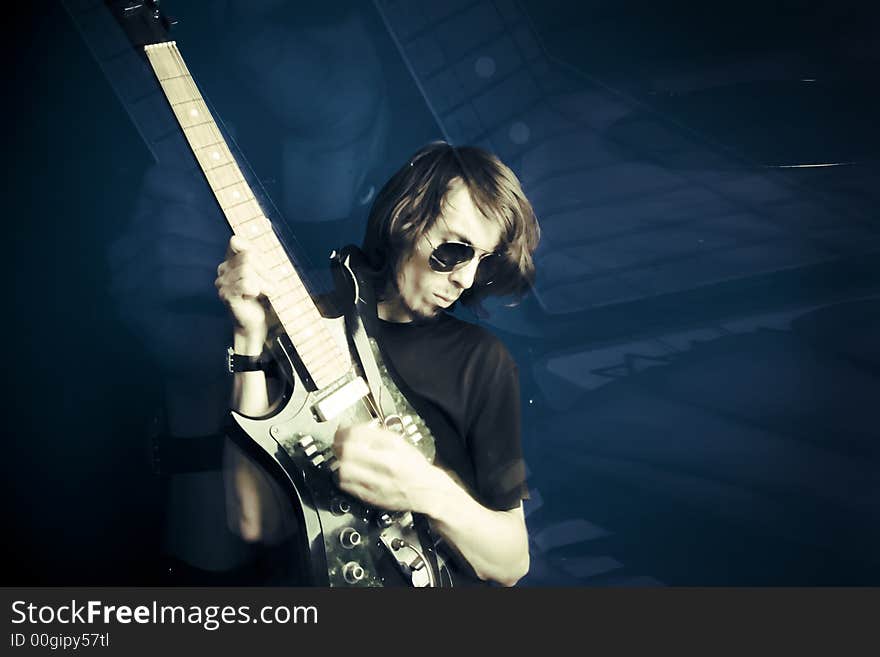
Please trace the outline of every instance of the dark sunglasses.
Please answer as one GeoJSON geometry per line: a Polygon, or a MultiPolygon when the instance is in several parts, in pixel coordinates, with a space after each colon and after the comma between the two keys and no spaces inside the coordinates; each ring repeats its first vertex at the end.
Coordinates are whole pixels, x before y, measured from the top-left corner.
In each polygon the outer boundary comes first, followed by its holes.
{"type": "MultiPolygon", "coordinates": [[[[429,265],[434,272],[448,273],[456,270],[470,263],[477,255],[477,249],[472,245],[463,242],[451,241],[444,242],[435,247],[429,242],[434,249],[429,258],[429,265]]],[[[491,284],[499,270],[502,258],[499,252],[486,252],[479,256],[480,260],[474,279],[474,284],[484,286],[491,284]]]]}

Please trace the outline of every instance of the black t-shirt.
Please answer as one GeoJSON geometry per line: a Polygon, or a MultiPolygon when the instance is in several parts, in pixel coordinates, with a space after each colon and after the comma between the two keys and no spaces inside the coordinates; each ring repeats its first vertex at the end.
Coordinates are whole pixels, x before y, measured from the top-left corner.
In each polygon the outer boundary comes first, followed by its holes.
{"type": "MultiPolygon", "coordinates": [[[[476,501],[488,508],[501,511],[517,508],[522,500],[529,497],[521,445],[520,424],[520,395],[517,366],[504,344],[488,330],[445,313],[431,319],[402,323],[387,322],[378,318],[373,310],[369,323],[382,353],[384,363],[400,389],[431,430],[436,446],[435,464],[454,476],[476,501]]],[[[484,585],[468,566],[446,550],[446,557],[456,586],[484,585]]],[[[387,586],[407,586],[400,571],[388,556],[381,553],[379,568],[387,586]]],[[[325,316],[337,316],[340,305],[334,294],[318,297],[318,304],[325,316]]]]}
{"type": "Polygon", "coordinates": [[[387,365],[397,373],[402,390],[434,434],[437,452],[435,464],[453,472],[476,500],[493,510],[508,510],[517,507],[521,500],[528,497],[520,437],[520,399],[516,364],[501,341],[485,329],[442,312],[438,318],[407,323],[378,322],[378,340],[387,365]]]}
{"type": "MultiPolygon", "coordinates": [[[[435,440],[436,452],[435,464],[452,474],[478,502],[493,510],[509,510],[517,507],[528,495],[520,438],[520,399],[516,364],[501,341],[483,328],[443,313],[435,319],[404,323],[378,322],[376,330],[385,365],[393,373],[401,390],[430,428],[435,440]]],[[[455,587],[484,585],[468,565],[446,551],[447,560],[455,587]]],[[[385,573],[386,585],[391,585],[399,576],[386,564],[380,567],[385,573]]]]}

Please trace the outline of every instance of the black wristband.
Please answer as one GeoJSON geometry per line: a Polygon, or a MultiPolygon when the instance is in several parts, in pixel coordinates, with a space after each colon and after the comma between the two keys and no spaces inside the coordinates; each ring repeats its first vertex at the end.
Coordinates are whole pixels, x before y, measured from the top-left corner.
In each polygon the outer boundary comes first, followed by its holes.
{"type": "Polygon", "coordinates": [[[258,356],[235,354],[233,347],[228,347],[227,352],[227,371],[232,374],[240,372],[259,371],[266,371],[270,369],[274,361],[264,353],[258,356]]]}

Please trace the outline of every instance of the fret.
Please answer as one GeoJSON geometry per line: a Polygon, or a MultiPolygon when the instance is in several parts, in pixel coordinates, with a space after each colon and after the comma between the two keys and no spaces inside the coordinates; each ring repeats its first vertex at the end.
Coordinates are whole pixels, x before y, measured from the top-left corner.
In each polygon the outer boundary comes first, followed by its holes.
{"type": "Polygon", "coordinates": [[[307,367],[312,378],[319,387],[325,387],[331,384],[348,372],[348,366],[337,360],[331,360],[315,368],[314,370],[307,367]]]}
{"type": "Polygon", "coordinates": [[[247,230],[235,231],[240,234],[245,235],[252,243],[271,231],[271,225],[264,217],[260,217],[266,221],[250,221],[247,230]]]}
{"type": "Polygon", "coordinates": [[[287,289],[285,295],[289,293],[296,293],[299,299],[300,298],[308,297],[308,292],[297,276],[293,276],[295,272],[292,273],[277,279],[279,287],[286,287],[287,289]]]}
{"type": "Polygon", "coordinates": [[[280,294],[275,295],[270,299],[276,314],[281,318],[281,314],[294,305],[300,298],[298,294],[299,291],[294,289],[290,289],[280,293],[280,294]],[[290,295],[296,295],[296,300],[284,300],[290,295]]]}
{"type": "Polygon", "coordinates": [[[196,89],[190,80],[177,79],[160,83],[166,95],[175,102],[182,102],[191,101],[201,97],[196,89]]]}
{"type": "Polygon", "coordinates": [[[243,231],[241,232],[252,230],[248,227],[245,226],[251,222],[253,222],[262,218],[265,218],[261,211],[259,213],[248,216],[242,219],[236,221],[232,223],[233,227],[237,231],[243,231]]]}
{"type": "Polygon", "coordinates": [[[297,347],[297,353],[300,354],[300,358],[310,372],[311,373],[317,373],[324,368],[325,364],[330,363],[334,363],[336,359],[334,352],[334,345],[327,343],[302,352],[297,347]]]}
{"type": "Polygon", "coordinates": [[[322,325],[318,330],[315,335],[307,339],[300,336],[297,336],[295,332],[289,331],[288,335],[296,348],[296,352],[304,359],[313,358],[315,352],[328,349],[330,344],[329,340],[331,339],[329,334],[322,325]]]}
{"type": "Polygon", "coordinates": [[[313,322],[298,331],[294,331],[291,336],[297,347],[299,353],[306,355],[315,350],[326,349],[335,344],[331,335],[321,323],[313,322]]]}
{"type": "Polygon", "coordinates": [[[205,175],[213,191],[215,187],[234,184],[246,184],[240,171],[236,168],[228,168],[220,170],[208,171],[204,171],[205,175]]]}
{"type": "Polygon", "coordinates": [[[317,321],[319,315],[315,309],[315,315],[311,315],[311,299],[306,290],[301,287],[292,291],[285,304],[282,308],[275,310],[279,318],[291,325],[291,328],[299,328],[299,324],[295,327],[293,325],[296,321],[302,323],[307,318],[311,321],[317,321]]]}
{"type": "Polygon", "coordinates": [[[241,181],[237,181],[228,185],[221,186],[213,188],[213,192],[225,191],[237,185],[242,185],[249,190],[245,182],[242,179],[241,181]]]}
{"type": "Polygon", "coordinates": [[[251,228],[251,234],[247,237],[255,247],[260,256],[261,263],[265,268],[265,253],[268,249],[267,242],[270,246],[274,239],[274,231],[271,223],[267,218],[263,217],[263,221],[259,222],[259,226],[262,228],[262,232],[256,232],[251,228]]]}
{"type": "Polygon", "coordinates": [[[226,211],[232,210],[247,203],[256,202],[255,197],[252,197],[236,202],[226,206],[222,206],[223,210],[226,211]]]}
{"type": "MultiPolygon", "coordinates": [[[[311,301],[311,297],[308,291],[296,275],[290,275],[282,278],[276,278],[277,285],[280,287],[287,287],[289,291],[281,296],[286,297],[286,304],[282,311],[304,301],[311,301]]],[[[304,311],[309,309],[303,308],[304,311]]]]}
{"type": "Polygon", "coordinates": [[[203,126],[207,126],[216,127],[216,123],[211,119],[206,121],[202,121],[188,125],[182,126],[185,131],[203,126]]]}
{"type": "Polygon", "coordinates": [[[284,325],[286,330],[290,333],[304,325],[306,322],[317,321],[317,317],[309,316],[309,302],[312,300],[306,295],[294,302],[289,304],[281,310],[276,310],[276,313],[284,325]]]}
{"type": "MultiPolygon", "coordinates": [[[[235,203],[248,197],[251,192],[247,185],[242,181],[218,188],[213,189],[215,195],[219,199],[222,208],[225,203],[235,203]]],[[[250,198],[254,198],[251,194],[250,198]]]]}
{"type": "Polygon", "coordinates": [[[331,383],[345,372],[340,372],[341,368],[338,361],[333,358],[320,359],[310,360],[312,361],[303,360],[313,379],[320,379],[331,383]]]}
{"type": "Polygon", "coordinates": [[[204,149],[206,149],[215,146],[219,147],[223,147],[226,146],[226,142],[222,140],[221,140],[202,146],[198,147],[199,150],[204,149]]]}
{"type": "Polygon", "coordinates": [[[252,226],[257,225],[261,233],[270,225],[255,198],[251,198],[233,204],[229,206],[220,206],[229,221],[235,228],[237,232],[242,232],[248,235],[257,235],[252,226]]]}
{"type": "Polygon", "coordinates": [[[277,274],[277,280],[280,285],[286,286],[292,290],[295,291],[303,297],[308,298],[309,294],[303,283],[291,265],[289,273],[283,274],[277,274]]]}
{"type": "Polygon", "coordinates": [[[334,360],[329,360],[319,364],[315,363],[305,366],[312,378],[319,387],[326,387],[346,374],[348,370],[348,366],[343,366],[341,362],[334,360]]]}
{"type": "Polygon", "coordinates": [[[283,262],[278,266],[271,266],[270,268],[280,280],[285,280],[295,275],[298,279],[297,273],[292,264],[291,265],[285,255],[283,262]]]}
{"type": "Polygon", "coordinates": [[[216,126],[213,122],[206,122],[198,125],[194,125],[184,129],[184,133],[188,141],[194,149],[202,148],[211,143],[217,140],[220,135],[216,126]]]}
{"type": "Polygon", "coordinates": [[[496,152],[506,159],[513,159],[546,137],[538,131],[542,122],[529,113],[535,111],[547,111],[545,97],[567,89],[559,86],[562,79],[544,55],[522,10],[514,2],[472,2],[467,11],[483,17],[479,20],[467,20],[466,25],[481,25],[481,29],[462,32],[458,21],[441,20],[426,24],[416,37],[398,12],[388,10],[396,5],[386,0],[377,6],[391,32],[398,35],[400,52],[408,62],[426,101],[446,136],[454,142],[474,142],[496,152]]]}
{"type": "Polygon", "coordinates": [[[290,271],[279,271],[278,273],[282,275],[292,273],[294,269],[288,258],[286,253],[276,239],[274,247],[266,252],[266,257],[275,256],[276,259],[271,267],[274,269],[287,269],[290,271]]]}
{"type": "Polygon", "coordinates": [[[218,164],[214,166],[208,167],[203,167],[203,169],[206,173],[215,171],[224,168],[224,167],[237,166],[235,160],[229,161],[218,164]]]}
{"type": "Polygon", "coordinates": [[[182,74],[174,75],[166,77],[159,77],[160,82],[164,82],[175,79],[184,78],[188,78],[192,79],[188,73],[184,73],[182,74]]]}
{"type": "Polygon", "coordinates": [[[297,347],[297,352],[303,357],[317,349],[326,349],[335,344],[334,340],[326,330],[317,330],[313,328],[308,328],[290,336],[292,340],[297,347]]]}
{"type": "Polygon", "coordinates": [[[277,277],[278,292],[270,297],[271,304],[316,385],[325,387],[347,372],[351,364],[324,324],[314,302],[275,234],[272,225],[263,213],[259,203],[249,186],[173,42],[146,46],[145,51],[180,127],[226,218],[235,233],[246,236],[257,246],[262,261],[277,277]]]}
{"type": "Polygon", "coordinates": [[[269,268],[269,254],[275,252],[275,246],[278,242],[274,230],[272,223],[267,219],[265,222],[266,231],[252,239],[260,251],[262,262],[264,267],[269,268]]]}
{"type": "Polygon", "coordinates": [[[196,102],[200,102],[204,104],[204,100],[199,94],[198,96],[181,100],[174,102],[169,103],[172,108],[176,108],[178,106],[183,104],[196,102]]]}
{"type": "Polygon", "coordinates": [[[305,295],[299,294],[299,290],[291,290],[291,291],[275,298],[279,300],[279,301],[289,294],[296,294],[296,297],[292,300],[286,300],[280,308],[273,298],[271,307],[275,309],[275,314],[283,321],[282,314],[286,313],[296,306],[300,305],[308,296],[307,292],[305,295]]]}
{"type": "Polygon", "coordinates": [[[312,314],[309,308],[305,307],[304,300],[302,300],[293,306],[287,308],[280,314],[276,311],[287,333],[292,337],[299,335],[299,340],[304,341],[303,332],[310,328],[313,330],[323,330],[322,320],[319,314],[312,314]]]}
{"type": "Polygon", "coordinates": [[[289,303],[293,301],[293,298],[287,298],[294,294],[296,299],[301,298],[303,292],[302,288],[291,284],[290,279],[276,281],[279,291],[273,298],[273,303],[280,301],[285,300],[289,303]]]}
{"type": "Polygon", "coordinates": [[[299,298],[310,297],[309,293],[299,277],[298,272],[291,266],[277,270],[270,270],[274,276],[279,285],[288,285],[296,287],[299,298]]]}
{"type": "Polygon", "coordinates": [[[314,347],[332,339],[331,335],[323,324],[323,319],[316,317],[310,317],[303,315],[299,315],[297,321],[284,323],[285,329],[297,348],[297,352],[301,354],[308,351],[314,347]]]}
{"type": "Polygon", "coordinates": [[[192,149],[203,171],[210,171],[217,168],[217,163],[223,161],[228,164],[235,163],[233,156],[223,148],[202,146],[192,149]]]}
{"type": "Polygon", "coordinates": [[[286,277],[296,272],[289,263],[287,256],[283,252],[278,253],[273,249],[263,252],[263,261],[266,268],[274,273],[279,277],[286,277]]]}
{"type": "Polygon", "coordinates": [[[217,126],[205,103],[199,99],[195,98],[187,98],[180,100],[172,106],[180,124],[185,129],[194,128],[203,125],[217,126]]]}
{"type": "Polygon", "coordinates": [[[233,216],[226,214],[227,218],[235,233],[243,236],[252,241],[260,235],[265,233],[269,228],[269,223],[262,213],[247,218],[243,220],[239,220],[233,216]]]}

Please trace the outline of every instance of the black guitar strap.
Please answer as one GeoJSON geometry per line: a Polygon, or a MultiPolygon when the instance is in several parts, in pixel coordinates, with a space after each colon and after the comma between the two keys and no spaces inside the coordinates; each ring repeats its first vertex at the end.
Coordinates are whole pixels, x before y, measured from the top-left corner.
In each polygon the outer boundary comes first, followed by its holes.
{"type": "Polygon", "coordinates": [[[369,302],[372,298],[372,290],[363,289],[356,273],[353,268],[350,251],[342,254],[334,254],[337,267],[334,268],[334,273],[337,278],[337,289],[343,290],[350,289],[355,303],[345,305],[345,323],[355,352],[370,391],[381,413],[381,377],[362,318],[366,312],[371,311],[369,302]]]}
{"type": "MultiPolygon", "coordinates": [[[[363,320],[364,316],[371,319],[375,313],[375,295],[371,285],[364,278],[358,277],[358,253],[352,249],[343,249],[341,254],[334,253],[333,257],[335,261],[334,273],[338,290],[352,293],[353,303],[345,303],[345,319],[347,331],[368,386],[379,411],[382,412],[381,401],[382,380],[363,320]]],[[[425,566],[431,569],[436,586],[442,586],[442,580],[434,549],[434,541],[426,520],[421,514],[413,513],[414,524],[422,546],[424,555],[428,562],[425,566]]]]}

